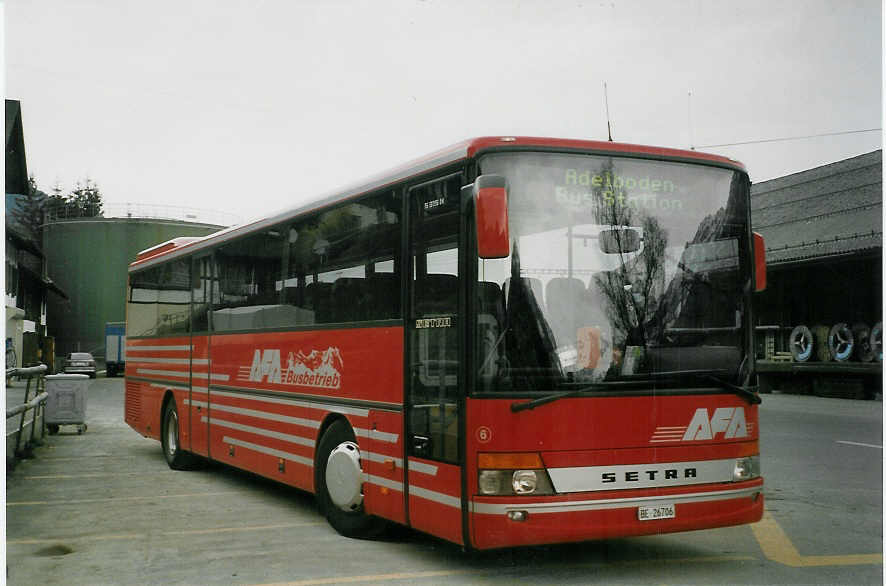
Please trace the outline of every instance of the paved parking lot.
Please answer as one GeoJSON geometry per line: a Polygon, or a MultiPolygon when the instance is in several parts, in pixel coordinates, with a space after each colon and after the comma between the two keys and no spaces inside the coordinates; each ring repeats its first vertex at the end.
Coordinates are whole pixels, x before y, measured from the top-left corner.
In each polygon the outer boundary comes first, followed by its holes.
{"type": "Polygon", "coordinates": [[[761,420],[768,513],[755,526],[558,546],[466,554],[457,547],[403,528],[395,528],[373,541],[350,540],[337,535],[316,512],[312,496],[214,463],[194,472],[173,472],[166,466],[158,442],[140,437],[123,423],[123,379],[99,379],[90,382],[87,432],[81,436],[70,426],[36,450],[37,458],[22,462],[7,478],[7,568],[9,584],[183,584],[488,583],[540,583],[706,584],[715,583],[765,584],[882,584],[882,403],[780,395],[765,396],[761,420]]]}

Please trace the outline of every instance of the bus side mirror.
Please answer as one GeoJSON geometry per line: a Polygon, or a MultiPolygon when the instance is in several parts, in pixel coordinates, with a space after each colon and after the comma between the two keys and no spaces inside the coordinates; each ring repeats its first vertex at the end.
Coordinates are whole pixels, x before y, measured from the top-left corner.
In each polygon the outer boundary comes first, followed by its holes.
{"type": "Polygon", "coordinates": [[[475,181],[472,188],[475,206],[478,256],[483,259],[507,258],[510,253],[510,247],[508,221],[507,185],[504,177],[499,175],[480,175],[475,181]]]}
{"type": "Polygon", "coordinates": [[[760,292],[766,289],[767,282],[766,271],[765,242],[761,234],[754,232],[753,235],[754,260],[755,280],[755,291],[760,292]]]}

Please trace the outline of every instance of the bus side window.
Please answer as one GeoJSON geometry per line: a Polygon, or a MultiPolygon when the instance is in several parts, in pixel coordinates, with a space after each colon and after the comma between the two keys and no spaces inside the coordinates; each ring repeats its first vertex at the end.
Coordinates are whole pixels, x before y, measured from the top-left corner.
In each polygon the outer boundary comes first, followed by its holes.
{"type": "Polygon", "coordinates": [[[152,268],[134,273],[130,277],[127,304],[127,333],[129,337],[155,335],[159,324],[158,311],[161,275],[159,268],[152,268]]]}
{"type": "Polygon", "coordinates": [[[295,221],[288,230],[287,248],[284,252],[284,271],[281,279],[283,303],[299,309],[310,324],[353,323],[401,318],[401,305],[399,289],[401,245],[400,222],[402,198],[396,191],[384,191],[295,221]],[[384,270],[376,272],[381,265],[384,270]]]}
{"type": "Polygon", "coordinates": [[[219,288],[213,303],[212,319],[214,331],[241,331],[295,325],[297,318],[287,307],[279,304],[278,286],[280,279],[283,245],[280,229],[274,228],[229,243],[219,248],[216,254],[219,273],[219,288]]]}
{"type": "Polygon", "coordinates": [[[190,260],[183,259],[135,273],[131,276],[128,295],[129,329],[131,336],[172,335],[190,332],[190,260]]]}
{"type": "Polygon", "coordinates": [[[191,301],[190,282],[190,259],[179,259],[164,266],[164,269],[160,284],[157,333],[161,335],[181,334],[190,332],[190,305],[191,301]]]}
{"type": "Polygon", "coordinates": [[[192,265],[192,304],[191,319],[193,332],[206,332],[210,331],[209,317],[211,308],[212,294],[213,287],[217,287],[216,279],[217,271],[213,256],[210,254],[199,258],[195,258],[192,265]]]}

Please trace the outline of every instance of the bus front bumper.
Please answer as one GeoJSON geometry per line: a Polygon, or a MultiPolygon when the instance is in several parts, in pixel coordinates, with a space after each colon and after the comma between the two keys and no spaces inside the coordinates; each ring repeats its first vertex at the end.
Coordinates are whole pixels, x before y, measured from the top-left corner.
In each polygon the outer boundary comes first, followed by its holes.
{"type": "Polygon", "coordinates": [[[742,483],[696,486],[684,490],[620,493],[577,493],[546,498],[520,499],[513,497],[488,497],[474,496],[471,501],[472,545],[477,549],[485,549],[570,542],[705,529],[752,523],[762,519],[764,501],[762,477],[742,483]],[[651,509],[667,510],[671,506],[674,517],[649,520],[640,520],[651,509]]]}

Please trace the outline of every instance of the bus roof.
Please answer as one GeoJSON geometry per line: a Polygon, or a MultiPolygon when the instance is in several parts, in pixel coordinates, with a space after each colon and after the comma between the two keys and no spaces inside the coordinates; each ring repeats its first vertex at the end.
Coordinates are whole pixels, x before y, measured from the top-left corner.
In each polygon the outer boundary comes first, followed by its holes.
{"type": "Polygon", "coordinates": [[[256,219],[224,229],[204,237],[189,237],[175,238],[140,252],[130,267],[130,271],[140,269],[162,261],[198,251],[252,232],[262,230],[296,216],[373,191],[423,173],[490,151],[538,149],[550,151],[629,155],[704,163],[731,168],[744,172],[745,168],[740,162],[721,156],[697,151],[613,142],[539,137],[495,136],[468,139],[409,162],[345,188],[329,192],[308,203],[288,208],[264,218],[256,219]]]}

